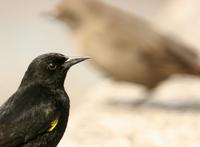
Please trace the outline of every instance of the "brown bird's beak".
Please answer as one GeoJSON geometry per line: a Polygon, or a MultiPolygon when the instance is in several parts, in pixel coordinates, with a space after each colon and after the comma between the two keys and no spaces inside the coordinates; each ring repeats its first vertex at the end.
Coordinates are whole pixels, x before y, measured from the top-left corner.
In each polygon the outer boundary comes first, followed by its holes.
{"type": "Polygon", "coordinates": [[[72,66],[76,64],[85,60],[90,59],[89,57],[70,57],[66,62],[65,60],[64,67],[66,69],[68,69],[72,66]]]}

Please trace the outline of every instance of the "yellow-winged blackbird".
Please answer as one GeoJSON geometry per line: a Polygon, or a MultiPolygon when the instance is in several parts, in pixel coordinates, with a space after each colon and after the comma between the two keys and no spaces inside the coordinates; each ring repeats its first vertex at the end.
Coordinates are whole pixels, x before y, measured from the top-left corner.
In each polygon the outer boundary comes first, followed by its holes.
{"type": "Polygon", "coordinates": [[[71,66],[82,61],[86,60],[88,58],[73,58],[71,59],[61,54],[55,53],[47,53],[49,54],[44,54],[35,58],[29,66],[17,91],[1,106],[0,111],[0,146],[3,147],[56,147],[63,135],[65,131],[67,125],[70,105],[68,96],[64,88],[64,82],[67,72],[71,66]]]}
{"type": "Polygon", "coordinates": [[[153,89],[155,87],[162,81],[166,79],[173,74],[196,74],[200,75],[200,71],[199,58],[195,51],[180,42],[176,41],[171,38],[160,33],[151,26],[147,21],[114,7],[101,2],[101,0],[63,0],[57,8],[57,18],[65,23],[71,30],[76,47],[82,51],[83,53],[92,57],[94,63],[114,79],[126,81],[141,84],[145,86],[149,89],[153,89]]]}

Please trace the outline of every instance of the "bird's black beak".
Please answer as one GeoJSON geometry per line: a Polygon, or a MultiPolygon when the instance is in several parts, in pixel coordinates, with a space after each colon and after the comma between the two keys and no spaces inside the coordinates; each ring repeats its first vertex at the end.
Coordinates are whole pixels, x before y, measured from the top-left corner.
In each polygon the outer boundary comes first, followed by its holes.
{"type": "Polygon", "coordinates": [[[85,60],[90,59],[89,57],[72,57],[68,58],[65,62],[64,65],[63,65],[65,69],[68,69],[72,66],[76,64],[85,60]]]}

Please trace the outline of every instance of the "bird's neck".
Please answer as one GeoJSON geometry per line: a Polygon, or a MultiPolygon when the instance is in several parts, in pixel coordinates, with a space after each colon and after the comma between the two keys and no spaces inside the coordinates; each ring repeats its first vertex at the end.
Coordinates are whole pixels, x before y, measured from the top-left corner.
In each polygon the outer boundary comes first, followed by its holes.
{"type": "Polygon", "coordinates": [[[59,90],[64,90],[64,84],[50,83],[43,81],[35,81],[37,80],[32,81],[22,80],[21,84],[20,84],[19,88],[26,88],[30,86],[30,87],[33,86],[38,86],[36,85],[46,87],[51,89],[54,90],[61,89],[59,90]]]}

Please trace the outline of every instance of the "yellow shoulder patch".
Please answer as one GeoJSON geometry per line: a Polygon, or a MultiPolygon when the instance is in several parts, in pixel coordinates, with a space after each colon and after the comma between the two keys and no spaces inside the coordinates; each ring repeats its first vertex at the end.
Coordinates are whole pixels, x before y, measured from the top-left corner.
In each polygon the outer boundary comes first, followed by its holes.
{"type": "Polygon", "coordinates": [[[48,132],[49,132],[53,131],[56,126],[57,126],[59,119],[57,117],[55,120],[51,122],[51,126],[48,130],[48,132]]]}

